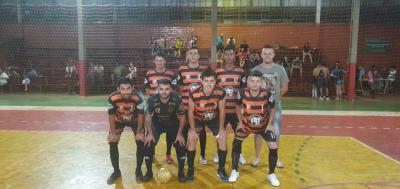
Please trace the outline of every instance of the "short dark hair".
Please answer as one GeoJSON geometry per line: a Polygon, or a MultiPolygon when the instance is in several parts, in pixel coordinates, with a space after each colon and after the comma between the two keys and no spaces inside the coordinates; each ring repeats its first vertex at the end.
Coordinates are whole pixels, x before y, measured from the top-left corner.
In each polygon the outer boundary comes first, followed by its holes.
{"type": "Polygon", "coordinates": [[[227,51],[233,50],[231,51],[235,52],[235,48],[231,46],[226,46],[228,47],[224,48],[224,52],[227,51]]]}
{"type": "Polygon", "coordinates": [[[165,61],[166,59],[166,54],[163,52],[157,52],[154,57],[154,59],[157,57],[162,57],[165,61]]]}
{"type": "Polygon", "coordinates": [[[216,78],[216,74],[209,66],[207,69],[202,72],[202,80],[206,77],[212,77],[216,78]]]}
{"type": "Polygon", "coordinates": [[[269,44],[265,45],[262,49],[273,49],[274,51],[274,48],[270,45],[269,44]]]}
{"type": "Polygon", "coordinates": [[[132,86],[132,82],[131,79],[125,77],[121,77],[118,81],[117,85],[118,87],[122,84],[131,84],[132,86]]]}
{"type": "Polygon", "coordinates": [[[157,84],[158,82],[158,85],[162,85],[160,84],[165,85],[169,85],[171,88],[171,84],[172,85],[170,80],[166,79],[161,79],[163,80],[158,80],[157,84]]]}
{"type": "Polygon", "coordinates": [[[262,72],[261,72],[257,70],[254,70],[250,72],[248,76],[249,77],[258,77],[262,78],[263,75],[262,72]]]}

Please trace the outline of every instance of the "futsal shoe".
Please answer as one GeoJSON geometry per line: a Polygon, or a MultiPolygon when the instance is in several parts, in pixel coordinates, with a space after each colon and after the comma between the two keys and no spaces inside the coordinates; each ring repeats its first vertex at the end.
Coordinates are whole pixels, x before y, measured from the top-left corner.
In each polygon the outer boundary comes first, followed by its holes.
{"type": "Polygon", "coordinates": [[[121,177],[121,173],[119,172],[113,172],[107,180],[108,185],[109,184],[113,184],[117,179],[121,177]]]}
{"type": "Polygon", "coordinates": [[[280,183],[278,179],[274,173],[271,173],[273,174],[269,174],[267,177],[267,179],[271,184],[271,185],[276,187],[280,185],[280,183]]]}
{"type": "Polygon", "coordinates": [[[232,171],[229,178],[229,182],[236,182],[238,180],[239,176],[239,172],[235,170],[232,170],[232,171]]]}
{"type": "Polygon", "coordinates": [[[141,169],[136,169],[135,174],[136,178],[136,182],[140,182],[143,181],[143,175],[141,169]]]}
{"type": "Polygon", "coordinates": [[[149,172],[148,171],[144,177],[143,176],[143,181],[146,182],[150,181],[153,177],[153,173],[154,172],[150,171],[149,172]]]}
{"type": "Polygon", "coordinates": [[[229,179],[227,175],[226,174],[225,170],[219,170],[217,174],[218,177],[224,182],[228,182],[229,179]]]}

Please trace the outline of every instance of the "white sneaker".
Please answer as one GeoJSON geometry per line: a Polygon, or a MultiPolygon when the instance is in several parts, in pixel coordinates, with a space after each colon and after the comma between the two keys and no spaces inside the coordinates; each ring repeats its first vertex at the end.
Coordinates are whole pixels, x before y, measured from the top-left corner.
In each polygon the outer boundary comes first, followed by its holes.
{"type": "Polygon", "coordinates": [[[207,159],[206,159],[202,157],[200,157],[200,164],[203,165],[207,165],[207,159]]]}
{"type": "Polygon", "coordinates": [[[257,167],[259,163],[259,159],[257,159],[253,160],[254,161],[250,164],[254,167],[257,167]]]}
{"type": "Polygon", "coordinates": [[[244,165],[245,163],[246,165],[246,161],[243,155],[241,153],[239,159],[240,164],[244,165]]]}
{"type": "Polygon", "coordinates": [[[220,163],[219,162],[219,158],[217,153],[213,159],[213,162],[216,164],[220,163]]]}
{"type": "Polygon", "coordinates": [[[232,170],[232,171],[229,178],[229,182],[236,182],[238,180],[239,176],[239,172],[235,170],[232,170]]]}
{"type": "Polygon", "coordinates": [[[271,184],[271,185],[276,187],[280,185],[280,183],[278,179],[274,173],[271,173],[273,174],[269,174],[267,177],[267,179],[271,184]]]}
{"type": "Polygon", "coordinates": [[[278,160],[277,161],[276,167],[279,168],[284,168],[284,167],[283,163],[278,160]]]}

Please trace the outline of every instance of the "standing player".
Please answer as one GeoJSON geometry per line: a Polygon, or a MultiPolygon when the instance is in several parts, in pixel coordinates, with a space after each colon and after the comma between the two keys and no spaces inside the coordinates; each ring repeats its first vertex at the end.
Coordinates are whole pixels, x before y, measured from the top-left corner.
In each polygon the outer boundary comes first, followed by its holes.
{"type": "Polygon", "coordinates": [[[269,150],[269,173],[267,178],[273,186],[279,186],[280,184],[274,172],[278,156],[277,151],[277,146],[276,137],[274,134],[274,128],[272,125],[272,120],[274,119],[275,107],[274,99],[269,91],[261,88],[262,80],[262,73],[258,71],[253,71],[248,75],[247,88],[241,90],[238,95],[238,100],[236,112],[239,119],[239,125],[235,132],[235,136],[232,147],[232,171],[228,182],[236,182],[239,177],[238,165],[243,141],[250,133],[260,135],[267,142],[269,150]]]}
{"type": "MultiPolygon", "coordinates": [[[[178,164],[179,166],[178,177],[180,182],[185,182],[186,180],[185,176],[183,171],[184,167],[186,151],[185,147],[186,145],[185,138],[183,134],[183,128],[185,124],[185,118],[184,111],[180,109],[181,107],[181,101],[180,97],[176,94],[172,93],[172,88],[170,80],[158,80],[158,93],[154,95],[149,98],[147,103],[146,122],[147,128],[151,128],[154,137],[154,141],[150,141],[150,143],[145,145],[145,156],[146,166],[148,170],[151,170],[155,147],[162,133],[166,133],[166,137],[170,137],[168,140],[174,141],[174,146],[176,151],[178,164]]],[[[150,180],[153,176],[152,172],[148,172],[144,177],[143,180],[146,181],[150,180]]]]}
{"type": "Polygon", "coordinates": [[[187,181],[190,182],[194,180],[194,162],[198,133],[207,127],[212,131],[213,135],[217,137],[217,141],[219,164],[217,175],[219,177],[224,181],[228,181],[225,171],[225,166],[227,150],[226,141],[226,131],[224,126],[225,116],[225,91],[221,88],[215,85],[216,83],[216,77],[214,72],[209,68],[203,72],[201,85],[190,91],[188,116],[190,127],[188,134],[188,149],[187,153],[188,161],[188,170],[187,181]]]}
{"type": "MultiPolygon", "coordinates": [[[[200,58],[198,50],[196,47],[191,47],[186,53],[186,60],[187,64],[179,67],[178,76],[181,87],[182,109],[186,111],[186,116],[187,116],[189,97],[189,90],[201,85],[201,78],[202,72],[208,67],[206,66],[199,65],[199,58],[200,58]]],[[[200,162],[203,166],[207,164],[207,160],[205,156],[206,142],[206,133],[204,128],[199,135],[200,139],[201,155],[200,162]]],[[[188,122],[185,129],[187,132],[188,126],[188,122]]]]}
{"type": "MultiPolygon", "coordinates": [[[[144,81],[144,84],[146,89],[146,93],[150,96],[156,94],[157,92],[158,81],[164,79],[170,80],[173,86],[174,84],[174,87],[177,83],[176,79],[176,75],[173,71],[165,69],[166,59],[165,54],[160,52],[155,54],[155,56],[153,61],[155,65],[155,69],[150,70],[146,73],[144,81]]],[[[166,139],[167,148],[166,155],[166,163],[171,164],[173,160],[172,161],[171,154],[171,150],[173,141],[167,140],[172,138],[171,136],[167,136],[166,139]]],[[[167,135],[169,134],[168,132],[167,135]]]]}
{"type": "MultiPolygon", "coordinates": [[[[118,145],[120,138],[122,132],[125,126],[130,127],[135,135],[135,139],[137,147],[136,152],[136,163],[137,167],[135,173],[137,181],[141,181],[143,177],[141,170],[141,166],[143,161],[144,153],[143,155],[144,143],[144,132],[143,128],[144,114],[144,108],[145,104],[143,100],[135,90],[134,90],[130,80],[127,78],[123,78],[118,81],[118,85],[117,90],[110,95],[108,99],[109,103],[108,111],[109,117],[109,122],[110,128],[108,137],[110,157],[111,161],[114,171],[108,179],[106,183],[110,184],[114,183],[116,179],[120,177],[121,173],[119,167],[119,154],[118,145]]],[[[149,139],[153,136],[149,135],[149,139]]]]}
{"type": "MultiPolygon", "coordinates": [[[[253,72],[255,70],[260,71],[263,75],[263,79],[262,87],[270,91],[274,99],[275,103],[275,110],[276,108],[275,117],[272,123],[274,127],[274,133],[277,138],[277,143],[279,147],[280,129],[282,120],[282,116],[281,109],[282,111],[281,102],[281,98],[288,90],[288,84],[289,80],[286,72],[284,68],[278,64],[274,63],[273,60],[275,56],[275,51],[272,46],[266,45],[262,50],[261,56],[263,61],[263,63],[253,68],[253,72]]],[[[252,163],[252,166],[258,166],[262,142],[262,135],[254,135],[255,153],[255,159],[252,163]]],[[[278,159],[277,164],[277,168],[283,168],[283,165],[278,159]]]]}
{"type": "MultiPolygon", "coordinates": [[[[226,113],[225,120],[225,129],[229,122],[234,132],[237,127],[238,119],[236,113],[237,95],[240,88],[242,87],[245,80],[244,74],[244,70],[242,68],[235,66],[234,62],[235,60],[235,53],[233,48],[228,47],[224,49],[224,65],[216,70],[217,85],[221,87],[225,90],[226,94],[225,113],[226,113]]],[[[241,153],[239,163],[244,164],[247,163],[241,153]]],[[[218,163],[218,156],[214,156],[214,163],[218,163]]]]}

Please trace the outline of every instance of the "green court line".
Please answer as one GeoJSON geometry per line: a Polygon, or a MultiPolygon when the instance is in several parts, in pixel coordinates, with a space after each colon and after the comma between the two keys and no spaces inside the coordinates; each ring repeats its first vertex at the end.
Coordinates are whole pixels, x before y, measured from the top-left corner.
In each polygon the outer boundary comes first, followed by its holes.
{"type": "MultiPolygon", "coordinates": [[[[360,98],[353,102],[332,100],[328,101],[323,101],[313,100],[307,97],[284,97],[282,106],[284,110],[313,110],[336,111],[383,111],[400,112],[400,98],[396,97],[379,97],[378,99],[360,98]]],[[[31,94],[0,94],[0,106],[74,106],[105,107],[107,104],[107,95],[82,97],[78,96],[73,96],[61,94],[31,94]]]]}

